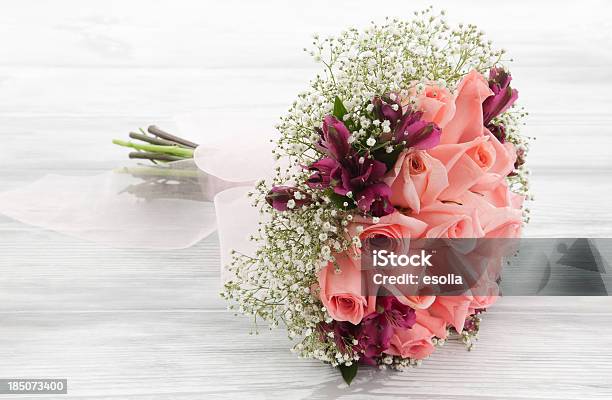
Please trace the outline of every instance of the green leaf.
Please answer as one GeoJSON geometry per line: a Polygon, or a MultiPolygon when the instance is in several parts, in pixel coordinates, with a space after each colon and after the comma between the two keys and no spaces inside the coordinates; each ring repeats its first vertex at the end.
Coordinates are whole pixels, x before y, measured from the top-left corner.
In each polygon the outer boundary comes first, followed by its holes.
{"type": "Polygon", "coordinates": [[[386,149],[382,148],[376,151],[373,155],[376,160],[381,161],[387,166],[387,171],[391,170],[394,166],[400,154],[405,148],[398,146],[390,153],[386,153],[386,149]]]}
{"type": "Polygon", "coordinates": [[[343,117],[347,112],[347,110],[338,96],[336,96],[334,101],[333,114],[338,120],[343,121],[343,117]]]}
{"type": "Polygon", "coordinates": [[[337,207],[344,210],[351,209],[356,207],[354,200],[349,198],[345,196],[342,196],[330,190],[327,194],[329,197],[332,203],[337,207]],[[344,205],[345,202],[348,203],[348,207],[344,205]]]}
{"type": "Polygon", "coordinates": [[[352,381],[356,375],[358,370],[358,364],[357,362],[353,362],[350,366],[343,365],[339,365],[338,368],[339,368],[343,378],[347,385],[350,385],[352,381]]]}

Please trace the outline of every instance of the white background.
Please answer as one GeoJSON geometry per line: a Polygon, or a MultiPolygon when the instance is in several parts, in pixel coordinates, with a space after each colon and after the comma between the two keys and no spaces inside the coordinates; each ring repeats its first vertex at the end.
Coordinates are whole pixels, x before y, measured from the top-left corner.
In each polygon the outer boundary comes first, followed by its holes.
{"type": "MultiPolygon", "coordinates": [[[[404,374],[366,372],[347,390],[334,370],[315,362],[299,360],[288,352],[289,344],[281,331],[249,337],[249,320],[231,315],[218,297],[218,254],[215,236],[188,250],[172,252],[107,249],[0,218],[0,377],[68,377],[70,393],[76,397],[117,397],[199,398],[207,394],[232,398],[248,393],[256,397],[326,397],[391,395],[446,399],[553,398],[611,398],[612,303],[605,298],[506,298],[485,316],[482,338],[474,353],[451,345],[435,353],[422,367],[404,374]]],[[[3,1],[0,16],[0,190],[16,187],[48,173],[92,174],[125,164],[125,152],[110,145],[110,138],[124,136],[136,127],[154,123],[173,131],[175,116],[200,110],[235,110],[237,125],[243,109],[255,109],[269,116],[280,115],[317,70],[302,48],[309,45],[311,33],[331,34],[349,26],[363,26],[371,19],[382,21],[383,16],[408,17],[428,2],[318,1],[60,1],[3,1]]],[[[516,60],[511,69],[521,102],[531,113],[525,133],[537,137],[529,158],[536,200],[527,236],[608,237],[612,234],[611,200],[612,96],[612,6],[609,1],[436,2],[448,12],[449,20],[475,23],[516,60]]]]}

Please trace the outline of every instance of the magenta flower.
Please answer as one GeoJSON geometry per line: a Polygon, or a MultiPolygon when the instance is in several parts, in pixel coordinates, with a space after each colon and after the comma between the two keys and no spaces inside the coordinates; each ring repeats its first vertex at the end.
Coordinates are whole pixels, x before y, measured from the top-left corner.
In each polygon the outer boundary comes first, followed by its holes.
{"type": "Polygon", "coordinates": [[[389,199],[392,193],[391,189],[386,183],[377,183],[370,186],[358,193],[356,199],[358,208],[365,212],[369,211],[374,217],[381,217],[393,213],[395,209],[389,199]]]}
{"type": "Polygon", "coordinates": [[[385,174],[387,167],[383,162],[374,159],[368,155],[362,156],[354,153],[340,161],[329,158],[324,158],[312,164],[308,168],[312,173],[307,182],[311,188],[322,189],[332,187],[335,193],[342,196],[352,196],[357,202],[357,206],[363,211],[379,217],[392,213],[394,209],[389,200],[391,193],[390,187],[381,181],[385,174]]]}
{"type": "Polygon", "coordinates": [[[393,296],[378,296],[377,300],[376,311],[364,317],[361,323],[355,325],[346,321],[333,321],[332,323],[319,325],[320,332],[322,340],[326,340],[328,332],[334,332],[333,338],[335,343],[341,351],[345,352],[350,349],[360,354],[360,362],[369,365],[376,365],[377,358],[381,356],[383,352],[389,348],[391,339],[395,328],[411,329],[416,321],[416,313],[412,308],[400,302],[393,296]],[[352,340],[357,340],[356,345],[352,340]]]}
{"type": "Polygon", "coordinates": [[[279,211],[284,211],[301,208],[304,205],[310,203],[310,196],[296,188],[287,186],[273,186],[266,196],[266,202],[275,209],[279,211]]]}
{"type": "Polygon", "coordinates": [[[319,149],[333,159],[340,160],[346,157],[352,150],[348,140],[350,133],[346,125],[333,116],[329,115],[324,118],[322,129],[319,133],[321,134],[321,139],[319,142],[319,149]]]}
{"type": "Polygon", "coordinates": [[[514,167],[516,169],[520,168],[525,162],[525,152],[524,148],[520,147],[517,150],[517,158],[515,162],[514,167]]]}
{"type": "Polygon", "coordinates": [[[389,348],[391,339],[393,334],[393,326],[389,324],[384,316],[375,312],[371,314],[358,325],[354,325],[347,321],[334,321],[330,324],[323,324],[319,325],[322,340],[326,340],[328,332],[333,332],[333,340],[340,351],[345,352],[352,350],[360,355],[360,362],[364,364],[376,366],[376,360],[385,350],[389,348]],[[357,340],[356,345],[353,340],[357,340]]]}
{"type": "Polygon", "coordinates": [[[354,325],[347,321],[333,321],[332,325],[326,325],[326,328],[324,328],[324,334],[330,331],[334,331],[334,340],[337,346],[342,352],[346,352],[350,348],[354,346],[352,341],[355,339],[359,331],[360,327],[359,325],[354,325]]]}
{"type": "Polygon", "coordinates": [[[307,185],[312,188],[321,190],[331,187],[335,193],[341,196],[351,196],[357,200],[359,208],[365,212],[370,212],[375,216],[381,216],[391,214],[394,210],[388,199],[391,194],[390,188],[381,181],[387,170],[387,166],[382,162],[375,159],[368,154],[362,156],[357,153],[348,142],[350,134],[344,123],[332,116],[326,116],[320,131],[321,137],[318,148],[329,156],[310,164],[307,169],[312,172],[307,181],[307,185]]]}
{"type": "Polygon", "coordinates": [[[354,154],[340,162],[341,168],[337,172],[336,176],[332,176],[337,184],[333,189],[337,194],[346,195],[351,192],[355,195],[363,191],[369,186],[378,182],[382,179],[386,172],[386,164],[374,159],[368,155],[364,156],[359,156],[358,154],[354,154]]]}
{"type": "Polygon", "coordinates": [[[493,95],[487,98],[483,103],[483,122],[485,126],[489,124],[492,119],[507,110],[518,99],[518,90],[510,88],[511,75],[502,68],[494,68],[490,70],[489,79],[489,88],[493,91],[493,95]]]}
{"type": "Polygon", "coordinates": [[[506,130],[504,125],[502,124],[496,124],[490,123],[485,127],[501,142],[499,143],[504,143],[506,138],[506,130]]]}
{"type": "Polygon", "coordinates": [[[393,334],[394,328],[399,328],[410,329],[416,323],[416,314],[414,310],[408,306],[403,304],[393,296],[379,296],[377,300],[376,312],[366,316],[360,324],[361,328],[357,336],[358,344],[364,354],[360,362],[371,365],[376,365],[376,358],[389,348],[391,338],[393,334]]]}
{"type": "Polygon", "coordinates": [[[436,146],[440,143],[441,129],[435,123],[426,121],[421,119],[423,113],[419,111],[414,111],[409,107],[398,123],[393,133],[393,141],[396,143],[405,143],[405,148],[414,148],[420,150],[426,150],[436,146]]]}
{"type": "Polygon", "coordinates": [[[392,128],[400,120],[402,116],[402,109],[401,105],[397,100],[393,100],[388,96],[377,96],[373,98],[372,103],[374,106],[374,110],[376,115],[379,120],[389,120],[392,128]]]}
{"type": "Polygon", "coordinates": [[[374,313],[370,319],[365,320],[361,323],[362,327],[357,338],[360,349],[363,354],[360,360],[361,363],[374,366],[377,366],[376,358],[381,356],[382,353],[389,348],[390,342],[393,335],[393,327],[388,323],[383,315],[374,313]]]}
{"type": "Polygon", "coordinates": [[[402,303],[394,296],[379,296],[377,299],[377,312],[385,315],[387,322],[396,327],[409,329],[416,323],[416,313],[411,307],[402,303]]]}
{"type": "Polygon", "coordinates": [[[337,180],[332,180],[332,176],[336,177],[340,174],[341,176],[341,166],[339,162],[332,158],[324,158],[312,164],[307,169],[314,173],[307,179],[307,185],[312,188],[321,190],[337,184],[337,180]]]}

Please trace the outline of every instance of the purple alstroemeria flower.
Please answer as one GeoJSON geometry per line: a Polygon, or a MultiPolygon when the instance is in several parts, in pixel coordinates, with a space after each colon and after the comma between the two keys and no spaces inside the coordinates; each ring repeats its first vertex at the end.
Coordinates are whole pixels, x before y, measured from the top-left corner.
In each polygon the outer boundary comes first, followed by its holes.
{"type": "Polygon", "coordinates": [[[365,189],[357,193],[356,199],[358,208],[365,212],[369,211],[374,217],[381,217],[393,213],[395,209],[389,199],[392,193],[391,189],[386,183],[376,183],[369,186],[365,189]]]}
{"type": "Polygon", "coordinates": [[[502,124],[494,124],[490,123],[485,127],[501,142],[499,143],[504,143],[506,138],[506,130],[504,125],[502,124]]]}
{"type": "Polygon", "coordinates": [[[519,169],[525,162],[525,152],[524,148],[520,147],[517,150],[517,157],[514,166],[515,169],[519,169]]]}
{"type": "Polygon", "coordinates": [[[354,345],[352,341],[357,336],[360,326],[358,325],[354,325],[347,321],[334,321],[333,326],[328,330],[334,332],[334,340],[337,346],[342,352],[346,352],[348,348],[352,348],[354,345]]]}
{"type": "Polygon", "coordinates": [[[341,167],[340,163],[336,160],[328,157],[329,158],[324,158],[312,164],[308,168],[309,171],[313,172],[307,181],[307,185],[312,188],[321,190],[337,184],[337,181],[333,180],[332,176],[338,176],[338,172],[341,167]]]}
{"type": "Polygon", "coordinates": [[[381,296],[377,298],[376,311],[364,317],[358,326],[346,321],[334,321],[328,324],[324,323],[319,325],[321,339],[325,340],[330,332],[334,332],[333,341],[342,352],[346,352],[350,349],[360,354],[360,363],[371,365],[377,365],[377,359],[383,352],[389,348],[391,339],[395,328],[411,329],[416,321],[416,315],[414,310],[408,306],[403,304],[393,296],[381,296]],[[357,340],[356,345],[352,340],[357,340]]]}
{"type": "Polygon", "coordinates": [[[386,165],[382,162],[374,159],[368,155],[360,156],[357,154],[353,154],[341,162],[341,168],[336,171],[336,175],[331,177],[338,183],[334,186],[334,190],[337,194],[346,195],[351,192],[355,195],[361,192],[369,186],[381,180],[386,172],[386,165]]]}
{"type": "Polygon", "coordinates": [[[390,96],[377,96],[372,99],[372,103],[374,107],[375,114],[379,120],[389,120],[391,124],[391,127],[394,127],[401,118],[403,113],[401,104],[397,100],[393,100],[390,96]]]}
{"type": "Polygon", "coordinates": [[[483,110],[483,122],[485,126],[489,124],[492,119],[507,110],[518,99],[518,90],[510,88],[511,75],[502,68],[494,68],[490,70],[489,79],[489,87],[492,91],[493,95],[489,97],[484,101],[482,106],[483,110]]]}
{"type": "Polygon", "coordinates": [[[402,303],[394,296],[379,296],[377,299],[377,312],[384,314],[390,324],[395,327],[410,329],[416,322],[416,313],[411,307],[402,303]]]}
{"type": "Polygon", "coordinates": [[[376,311],[363,319],[360,325],[361,328],[357,335],[358,345],[363,353],[363,355],[360,362],[371,365],[376,365],[376,358],[389,348],[391,338],[393,334],[394,328],[399,328],[410,329],[416,323],[416,315],[414,310],[408,306],[403,304],[393,296],[382,296],[377,298],[376,311]]]}
{"type": "Polygon", "coordinates": [[[426,121],[421,119],[423,113],[419,111],[415,111],[410,108],[408,108],[398,123],[393,133],[393,141],[396,143],[405,143],[405,148],[412,148],[420,150],[426,150],[436,146],[440,143],[441,129],[435,123],[426,121]]]}
{"type": "Polygon", "coordinates": [[[389,348],[391,339],[393,335],[393,327],[387,321],[383,314],[374,313],[364,319],[361,323],[361,328],[357,338],[359,347],[362,353],[359,361],[364,364],[375,366],[377,365],[376,358],[381,356],[382,353],[389,348]]]}
{"type": "Polygon", "coordinates": [[[350,132],[343,122],[331,115],[327,115],[324,119],[322,129],[318,131],[321,135],[321,139],[318,144],[319,150],[336,160],[341,160],[350,154],[352,150],[348,140],[350,132]]]}
{"type": "Polygon", "coordinates": [[[377,365],[376,359],[389,347],[393,332],[393,326],[389,323],[384,315],[375,312],[363,319],[357,326],[347,321],[334,321],[329,324],[323,324],[319,325],[321,339],[326,340],[330,332],[333,332],[333,338],[334,342],[340,351],[345,353],[351,350],[360,355],[360,363],[374,366],[377,365]]]}
{"type": "Polygon", "coordinates": [[[310,203],[310,196],[307,194],[296,188],[287,186],[273,186],[266,196],[266,202],[275,209],[279,211],[284,211],[298,209],[307,204],[310,203]],[[293,200],[293,204],[289,202],[293,200]]]}
{"type": "Polygon", "coordinates": [[[360,156],[355,153],[339,162],[331,158],[325,158],[312,164],[307,168],[313,173],[306,182],[311,188],[320,189],[331,187],[337,195],[346,196],[350,193],[357,202],[358,208],[365,212],[369,212],[374,216],[383,216],[391,213],[395,210],[389,200],[391,193],[390,187],[379,181],[384,177],[387,168],[383,162],[376,160],[369,156],[360,156]]]}

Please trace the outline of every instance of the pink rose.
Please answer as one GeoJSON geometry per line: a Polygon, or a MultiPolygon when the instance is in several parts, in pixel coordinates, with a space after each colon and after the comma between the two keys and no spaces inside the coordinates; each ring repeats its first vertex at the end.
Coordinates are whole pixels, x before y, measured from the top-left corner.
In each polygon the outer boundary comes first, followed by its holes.
{"type": "Polygon", "coordinates": [[[393,205],[397,207],[406,208],[417,214],[420,212],[421,207],[430,204],[437,199],[440,194],[448,185],[447,171],[443,164],[438,160],[432,157],[426,151],[405,151],[399,155],[394,167],[387,174],[384,179],[384,182],[391,187],[392,193],[390,200],[393,205]]]}
{"type": "Polygon", "coordinates": [[[435,335],[433,336],[443,339],[447,339],[447,323],[442,319],[434,316],[430,313],[428,309],[416,309],[417,323],[425,327],[435,335]]]}
{"type": "Polygon", "coordinates": [[[494,150],[495,156],[494,162],[487,171],[490,173],[494,173],[504,177],[513,171],[517,157],[516,148],[512,143],[506,141],[502,144],[488,129],[484,128],[484,136],[490,138],[488,142],[494,150]]]}
{"type": "Polygon", "coordinates": [[[518,238],[521,236],[522,224],[522,212],[519,210],[507,208],[498,208],[485,219],[486,223],[483,224],[483,228],[486,238],[518,238]]]}
{"type": "MultiPolygon", "coordinates": [[[[404,252],[404,249],[409,246],[409,242],[400,239],[419,238],[423,236],[428,226],[422,221],[396,211],[391,214],[381,217],[378,224],[373,224],[370,219],[358,216],[354,218],[354,222],[349,225],[348,229],[351,237],[358,236],[362,244],[366,244],[369,239],[380,237],[394,239],[395,243],[391,243],[393,250],[399,253],[404,252]],[[361,227],[361,232],[358,231],[361,227]]],[[[361,249],[354,246],[348,251],[352,257],[358,258],[361,253],[361,249]]]]}
{"type": "Polygon", "coordinates": [[[453,200],[460,196],[467,190],[478,191],[482,188],[490,188],[496,186],[499,182],[504,181],[506,176],[513,170],[516,159],[516,151],[513,145],[508,142],[501,144],[497,138],[485,129],[485,134],[470,141],[457,144],[441,144],[429,150],[429,154],[440,161],[446,167],[449,185],[438,197],[444,200],[453,200]]]}
{"type": "MultiPolygon", "coordinates": [[[[489,207],[500,208],[508,208],[517,210],[521,210],[526,196],[515,194],[509,188],[506,179],[498,179],[491,174],[490,180],[483,180],[472,188],[470,192],[463,195],[461,201],[472,204],[479,209],[481,213],[488,213],[489,207]]],[[[511,212],[513,221],[519,214],[515,212],[511,212]]],[[[490,226],[487,231],[491,230],[490,226]]]]}
{"type": "Polygon", "coordinates": [[[399,301],[404,304],[407,305],[416,310],[421,309],[427,309],[435,300],[435,296],[425,295],[427,296],[396,296],[399,301]]]}
{"type": "MultiPolygon", "coordinates": [[[[383,246],[388,250],[399,254],[408,253],[410,246],[410,239],[422,237],[427,229],[426,223],[417,219],[395,211],[394,213],[381,217],[378,224],[373,224],[370,219],[358,216],[354,218],[354,222],[349,225],[348,229],[351,237],[358,236],[363,246],[368,246],[368,239],[383,238],[387,238],[392,239],[383,246]],[[359,227],[363,229],[359,232],[359,227]]],[[[348,251],[348,254],[357,260],[359,260],[363,249],[353,245],[348,251]]],[[[375,293],[376,288],[362,288],[362,293],[375,293]]],[[[409,305],[407,302],[402,303],[409,305]]]]}
{"type": "Polygon", "coordinates": [[[449,185],[439,196],[441,200],[454,200],[482,180],[486,173],[495,163],[497,155],[494,146],[488,142],[487,137],[481,136],[470,141],[458,144],[442,144],[429,150],[429,154],[440,161],[446,167],[449,185]]]}
{"type": "Polygon", "coordinates": [[[345,255],[339,254],[335,256],[339,269],[337,272],[334,264],[330,263],[320,271],[318,277],[320,292],[320,299],[333,319],[339,321],[348,321],[355,325],[360,323],[364,316],[374,312],[376,300],[374,296],[367,298],[361,294],[361,277],[360,268],[357,261],[345,255]]]}
{"type": "Polygon", "coordinates": [[[495,163],[496,159],[496,150],[492,144],[488,141],[484,141],[466,151],[466,155],[484,172],[489,171],[495,163]]]}
{"type": "Polygon", "coordinates": [[[476,310],[489,308],[492,305],[499,299],[499,295],[491,295],[489,296],[473,296],[473,300],[469,307],[470,314],[473,314],[476,310]]]}
{"type": "Polygon", "coordinates": [[[427,224],[429,229],[425,235],[428,238],[481,238],[484,234],[476,210],[473,208],[458,204],[437,202],[423,209],[417,217],[427,224]]]}
{"type": "Polygon", "coordinates": [[[439,318],[446,322],[448,324],[454,327],[457,332],[461,332],[463,329],[473,298],[472,296],[438,296],[428,310],[431,316],[439,318]]]}
{"type": "Polygon", "coordinates": [[[384,352],[388,354],[399,356],[406,358],[423,359],[429,356],[435,349],[432,342],[433,334],[428,329],[417,322],[413,325],[411,329],[399,328],[395,328],[391,338],[389,348],[384,352]]]}
{"type": "Polygon", "coordinates": [[[516,199],[511,195],[508,200],[509,206],[497,207],[491,203],[482,195],[470,192],[467,192],[458,200],[465,205],[474,208],[477,212],[484,236],[487,238],[516,238],[520,237],[522,225],[522,209],[515,207],[520,204],[515,204],[516,199]]]}
{"type": "Polygon", "coordinates": [[[499,177],[494,174],[487,174],[485,178],[471,188],[471,192],[475,193],[479,195],[494,207],[506,207],[521,208],[524,197],[516,194],[510,191],[506,179],[499,179],[499,177]]]}
{"type": "Polygon", "coordinates": [[[354,222],[349,227],[349,233],[353,236],[358,235],[363,242],[369,238],[379,236],[401,239],[402,238],[418,238],[422,236],[427,228],[426,224],[418,219],[405,215],[397,211],[379,218],[379,222],[374,224],[368,219],[358,216],[354,218],[354,222]],[[364,229],[358,234],[358,229],[360,226],[364,229]]]}
{"type": "Polygon", "coordinates": [[[416,95],[416,90],[412,88],[410,95],[411,97],[415,98],[417,109],[423,112],[423,118],[427,121],[433,122],[441,128],[444,128],[454,115],[455,113],[455,97],[445,88],[432,83],[431,83],[426,85],[422,93],[416,95]]]}
{"type": "Polygon", "coordinates": [[[498,300],[500,293],[500,289],[497,280],[500,276],[505,262],[503,257],[493,257],[490,258],[486,271],[472,287],[471,289],[473,297],[469,309],[469,314],[473,314],[476,310],[488,308],[498,300]]]}
{"type": "Polygon", "coordinates": [[[489,87],[487,79],[477,71],[473,70],[465,76],[459,84],[457,90],[457,95],[455,101],[455,112],[452,118],[446,125],[442,131],[441,140],[441,144],[458,143],[462,143],[470,141],[483,135],[484,130],[483,121],[483,113],[482,104],[486,98],[494,94],[489,87]]]}

